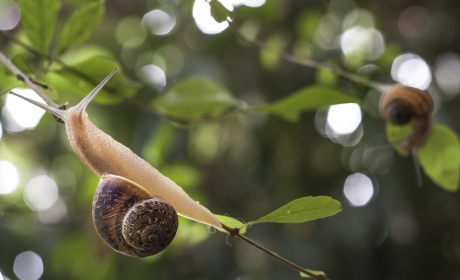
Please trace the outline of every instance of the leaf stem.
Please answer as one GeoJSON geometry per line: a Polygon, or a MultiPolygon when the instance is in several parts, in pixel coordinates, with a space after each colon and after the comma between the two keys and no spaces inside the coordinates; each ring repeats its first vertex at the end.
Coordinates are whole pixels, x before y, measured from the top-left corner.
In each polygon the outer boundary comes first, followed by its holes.
{"type": "Polygon", "coordinates": [[[272,257],[281,262],[317,280],[330,280],[324,275],[320,274],[316,274],[303,268],[284,258],[280,256],[276,253],[272,251],[271,251],[259,244],[243,235],[240,234],[238,228],[233,228],[229,227],[224,224],[222,224],[223,228],[224,229],[229,233],[231,237],[237,237],[251,245],[261,250],[272,257]]]}
{"type": "Polygon", "coordinates": [[[230,29],[241,39],[245,42],[253,46],[278,56],[283,59],[290,62],[301,65],[313,68],[330,71],[337,75],[341,76],[355,82],[371,87],[375,88],[379,90],[385,89],[388,85],[372,81],[365,77],[348,72],[336,66],[323,63],[318,61],[306,59],[298,58],[291,54],[268,45],[264,41],[257,39],[252,39],[244,35],[235,23],[227,19],[230,29]]]}

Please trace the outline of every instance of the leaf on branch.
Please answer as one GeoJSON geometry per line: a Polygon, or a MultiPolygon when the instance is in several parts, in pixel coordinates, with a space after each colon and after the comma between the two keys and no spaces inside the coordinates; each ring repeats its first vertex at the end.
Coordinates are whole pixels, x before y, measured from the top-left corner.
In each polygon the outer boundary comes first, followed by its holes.
{"type": "Polygon", "coordinates": [[[334,215],[341,211],[341,206],[340,202],[329,197],[323,196],[314,197],[310,196],[297,199],[289,203],[269,214],[257,220],[247,223],[250,225],[265,222],[288,223],[300,223],[314,220],[334,215]]]}
{"type": "Polygon", "coordinates": [[[206,78],[196,77],[182,80],[176,83],[164,93],[153,100],[152,105],[156,110],[169,115],[187,117],[216,117],[243,107],[243,102],[233,97],[227,88],[216,82],[206,78]]]}
{"type": "MultiPolygon", "coordinates": [[[[387,122],[386,127],[386,133],[389,143],[393,143],[407,139],[412,133],[413,131],[413,127],[411,124],[403,125],[397,125],[387,122]]],[[[404,151],[400,145],[395,145],[394,148],[400,155],[404,155],[404,151]]]]}
{"type": "Polygon", "coordinates": [[[227,18],[234,18],[234,11],[231,11],[226,8],[222,3],[217,0],[211,0],[209,4],[210,4],[211,10],[211,15],[214,19],[215,21],[220,23],[226,21],[227,18]]]}
{"type": "MultiPolygon", "coordinates": [[[[235,219],[228,216],[218,215],[214,214],[215,217],[222,223],[232,228],[240,228],[239,233],[242,234],[246,233],[247,225],[238,220],[235,219]]],[[[218,230],[223,232],[227,232],[227,231],[223,229],[217,228],[218,230]]]]}
{"type": "Polygon", "coordinates": [[[104,15],[104,11],[105,5],[99,2],[92,2],[75,11],[65,25],[63,30],[59,44],[59,51],[62,52],[68,48],[83,42],[87,40],[90,36],[94,30],[99,24],[101,22],[104,15]]]}
{"type": "MultiPolygon", "coordinates": [[[[460,173],[460,142],[456,133],[446,126],[435,123],[432,131],[422,146],[417,149],[418,153],[418,157],[425,174],[440,187],[447,191],[457,191],[459,187],[460,173]]],[[[387,122],[386,130],[388,141],[393,142],[404,140],[412,134],[413,128],[410,124],[401,126],[391,124],[387,122]]],[[[399,146],[393,147],[402,155],[404,150],[399,146]]]]}
{"type": "Polygon", "coordinates": [[[361,103],[361,99],[336,89],[322,86],[309,86],[303,88],[284,98],[256,109],[255,111],[265,111],[276,115],[286,120],[287,121],[294,122],[298,121],[299,117],[302,112],[315,110],[321,107],[335,105],[335,104],[352,103],[361,103]]]}
{"type": "MultiPolygon", "coordinates": [[[[111,72],[119,63],[111,59],[104,57],[93,57],[85,61],[61,69],[54,72],[50,72],[44,76],[44,80],[48,83],[53,85],[61,94],[66,94],[70,97],[76,94],[81,96],[85,96],[111,72]]],[[[118,70],[114,75],[95,97],[94,102],[102,104],[115,104],[120,102],[124,99],[133,96],[137,91],[137,85],[131,81],[123,74],[122,70],[118,70]]]]}
{"type": "Polygon", "coordinates": [[[22,0],[19,2],[21,13],[21,23],[24,30],[32,44],[41,54],[46,55],[54,33],[57,15],[60,8],[60,0],[22,0]]]}
{"type": "Polygon", "coordinates": [[[445,190],[453,192],[457,191],[459,187],[460,169],[460,142],[457,134],[448,127],[447,126],[435,123],[433,130],[422,147],[418,148],[418,154],[421,165],[428,177],[439,186],[445,190]]]}
{"type": "MultiPolygon", "coordinates": [[[[326,275],[323,271],[319,271],[315,270],[305,269],[312,273],[326,277],[326,275]]],[[[312,277],[302,272],[300,272],[300,277],[303,278],[312,278],[312,277]]]]}

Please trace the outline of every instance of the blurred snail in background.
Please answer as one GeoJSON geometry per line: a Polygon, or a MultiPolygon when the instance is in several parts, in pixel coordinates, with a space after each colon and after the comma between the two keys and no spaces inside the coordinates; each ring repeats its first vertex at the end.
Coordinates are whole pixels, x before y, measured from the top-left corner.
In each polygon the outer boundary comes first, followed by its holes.
{"type": "Polygon", "coordinates": [[[412,124],[414,129],[412,134],[408,138],[403,141],[401,146],[406,153],[411,151],[423,144],[427,137],[430,133],[433,125],[431,117],[431,113],[433,109],[433,101],[428,93],[419,89],[399,84],[393,86],[384,93],[380,102],[380,110],[382,115],[385,120],[393,124],[397,125],[412,124]]]}
{"type": "Polygon", "coordinates": [[[94,97],[114,74],[118,68],[116,68],[86,97],[76,106],[66,110],[57,109],[11,92],[10,93],[20,97],[40,107],[61,119],[65,122],[67,135],[73,149],[82,162],[96,174],[101,179],[98,185],[93,202],[93,220],[98,233],[110,247],[121,253],[132,256],[144,257],[155,254],[163,250],[174,238],[178,225],[177,214],[204,224],[219,228],[223,226],[209,210],[195,201],[179,186],[130,150],[100,130],[88,119],[85,109],[94,97]]]}

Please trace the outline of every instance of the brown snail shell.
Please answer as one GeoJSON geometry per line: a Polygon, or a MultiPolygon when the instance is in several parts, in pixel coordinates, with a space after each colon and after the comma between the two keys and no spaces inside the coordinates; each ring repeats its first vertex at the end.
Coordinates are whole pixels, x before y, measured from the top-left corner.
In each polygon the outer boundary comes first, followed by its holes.
{"type": "Polygon", "coordinates": [[[430,115],[433,108],[433,103],[430,95],[426,92],[419,89],[398,84],[390,88],[383,96],[380,103],[380,110],[384,119],[394,124],[408,124],[411,120],[416,119],[424,118],[430,115]]]}
{"type": "Polygon", "coordinates": [[[166,248],[174,238],[178,227],[178,220],[177,213],[171,205],[159,197],[155,197],[140,185],[125,178],[113,175],[103,175],[97,187],[93,202],[93,221],[97,231],[101,237],[111,248],[120,253],[131,256],[140,257],[146,257],[160,252],[166,248]]]}
{"type": "Polygon", "coordinates": [[[428,93],[419,89],[398,84],[391,87],[382,97],[380,104],[380,110],[384,119],[389,122],[397,125],[401,125],[411,123],[414,127],[412,135],[403,141],[402,148],[407,152],[423,144],[429,134],[430,134],[432,127],[431,113],[433,109],[433,101],[428,93]]]}

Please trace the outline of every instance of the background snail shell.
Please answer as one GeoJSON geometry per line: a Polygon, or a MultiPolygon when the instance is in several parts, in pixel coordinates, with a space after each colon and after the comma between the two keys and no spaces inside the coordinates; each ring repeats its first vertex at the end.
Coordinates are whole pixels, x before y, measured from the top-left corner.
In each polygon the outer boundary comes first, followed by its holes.
{"type": "Polygon", "coordinates": [[[410,122],[411,120],[416,119],[424,118],[430,115],[433,108],[433,103],[430,95],[426,92],[419,89],[398,84],[390,88],[382,97],[380,105],[380,110],[384,119],[394,124],[405,124],[410,122]]]}
{"type": "Polygon", "coordinates": [[[116,251],[130,256],[145,257],[158,253],[165,249],[171,242],[174,238],[178,227],[178,220],[177,213],[171,205],[159,197],[153,197],[149,192],[139,185],[122,177],[111,175],[103,175],[97,187],[93,202],[93,221],[97,231],[103,240],[116,251]]]}
{"type": "Polygon", "coordinates": [[[380,104],[380,110],[384,119],[389,122],[397,125],[401,125],[411,123],[414,127],[413,132],[408,138],[403,141],[402,148],[407,152],[423,144],[429,134],[430,134],[432,127],[431,113],[433,109],[433,101],[428,93],[419,89],[398,84],[391,87],[382,97],[380,104]]]}

